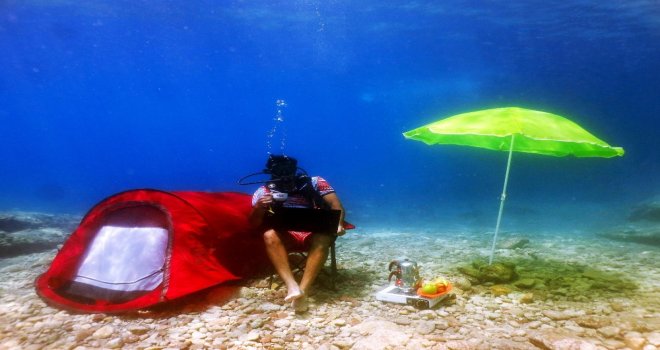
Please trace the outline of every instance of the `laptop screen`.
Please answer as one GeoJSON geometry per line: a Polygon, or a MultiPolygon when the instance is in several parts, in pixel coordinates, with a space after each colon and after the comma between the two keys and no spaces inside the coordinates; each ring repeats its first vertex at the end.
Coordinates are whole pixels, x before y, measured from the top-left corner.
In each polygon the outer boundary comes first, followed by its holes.
{"type": "Polygon", "coordinates": [[[277,207],[273,209],[274,215],[266,217],[266,224],[277,230],[287,230],[331,234],[336,234],[339,223],[341,210],[333,210],[301,208],[277,207]]]}

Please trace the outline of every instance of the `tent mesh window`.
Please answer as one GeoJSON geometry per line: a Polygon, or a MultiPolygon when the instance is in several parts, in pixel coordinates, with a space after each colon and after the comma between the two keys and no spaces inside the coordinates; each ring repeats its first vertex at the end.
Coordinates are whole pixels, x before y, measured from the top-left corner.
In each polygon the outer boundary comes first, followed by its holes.
{"type": "Polygon", "coordinates": [[[110,303],[121,303],[134,299],[155,289],[163,283],[165,266],[167,258],[170,235],[170,228],[167,215],[159,209],[148,205],[139,205],[116,210],[109,214],[99,226],[86,249],[80,264],[70,283],[66,284],[59,292],[80,302],[94,304],[100,300],[110,303]]]}

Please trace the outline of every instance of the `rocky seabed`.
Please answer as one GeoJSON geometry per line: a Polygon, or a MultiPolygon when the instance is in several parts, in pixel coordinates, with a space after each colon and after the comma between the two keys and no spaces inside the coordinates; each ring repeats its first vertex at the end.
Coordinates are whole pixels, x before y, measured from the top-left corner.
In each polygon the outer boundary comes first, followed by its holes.
{"type": "MultiPolygon", "coordinates": [[[[47,268],[56,251],[34,253],[0,260],[0,349],[369,349],[611,349],[654,350],[660,348],[660,251],[658,247],[608,240],[592,235],[540,236],[504,233],[502,247],[497,250],[497,259],[516,259],[520,261],[540,261],[539,266],[584,266],[625,277],[637,285],[629,290],[591,288],[552,287],[553,276],[542,281],[538,274],[527,280],[537,281],[535,290],[525,284],[499,286],[492,283],[482,283],[460,273],[459,267],[487,255],[489,233],[439,233],[427,228],[408,232],[384,229],[370,230],[353,230],[337,242],[340,273],[337,292],[325,287],[328,278],[321,276],[310,296],[310,311],[299,315],[283,302],[284,290],[267,287],[267,278],[249,281],[233,286],[222,286],[161,308],[120,315],[92,314],[76,314],[49,307],[34,293],[33,280],[47,268]],[[387,283],[389,261],[400,256],[410,257],[419,263],[423,277],[444,276],[454,283],[454,296],[432,310],[418,310],[410,306],[378,302],[373,295],[387,283]]],[[[535,269],[530,265],[521,270],[521,279],[526,270],[535,269]]]]}

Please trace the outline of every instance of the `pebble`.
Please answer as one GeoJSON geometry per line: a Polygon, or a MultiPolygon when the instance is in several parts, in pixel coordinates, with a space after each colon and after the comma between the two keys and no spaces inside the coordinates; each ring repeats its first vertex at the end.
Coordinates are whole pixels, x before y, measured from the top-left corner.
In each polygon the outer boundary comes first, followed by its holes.
{"type": "Polygon", "coordinates": [[[411,324],[411,320],[409,318],[403,317],[398,317],[394,319],[394,322],[399,325],[409,325],[411,324]]]}
{"type": "Polygon", "coordinates": [[[94,334],[94,330],[92,329],[83,329],[76,334],[75,338],[77,342],[80,342],[86,339],[93,334],[94,334]]]}
{"type": "Polygon", "coordinates": [[[435,330],[436,326],[434,322],[424,321],[417,321],[414,326],[415,326],[415,332],[420,333],[418,334],[426,335],[431,333],[435,330]]]}
{"type": "Polygon", "coordinates": [[[635,332],[631,332],[624,335],[624,343],[632,350],[641,350],[647,342],[647,340],[642,337],[639,333],[635,332]]]}
{"type": "Polygon", "coordinates": [[[281,306],[273,303],[267,302],[260,304],[258,307],[259,310],[265,312],[279,311],[281,308],[281,306]]]}
{"type": "Polygon", "coordinates": [[[109,325],[106,325],[96,330],[92,335],[93,338],[98,339],[103,339],[108,338],[113,335],[115,331],[113,327],[109,325]]]}
{"type": "Polygon", "coordinates": [[[249,341],[255,341],[259,340],[260,337],[260,333],[258,331],[254,330],[254,331],[249,332],[244,339],[244,340],[249,341]]]}
{"type": "Polygon", "coordinates": [[[608,326],[600,328],[596,331],[602,335],[608,338],[613,338],[618,336],[620,332],[620,328],[612,326],[608,326]]]}
{"type": "Polygon", "coordinates": [[[273,323],[276,328],[287,328],[290,326],[291,322],[290,320],[286,319],[279,319],[281,320],[277,320],[273,323]]]}
{"type": "Polygon", "coordinates": [[[121,348],[124,344],[121,338],[116,338],[107,342],[104,347],[111,349],[116,349],[121,348]]]}
{"type": "Polygon", "coordinates": [[[577,324],[583,327],[595,329],[599,329],[608,326],[612,322],[608,318],[600,316],[588,315],[589,316],[584,316],[576,318],[575,321],[577,324]]]}
{"type": "Polygon", "coordinates": [[[531,329],[535,329],[539,328],[542,324],[542,322],[538,321],[533,321],[529,323],[528,322],[527,327],[531,329]]]}
{"type": "Polygon", "coordinates": [[[332,323],[336,326],[341,327],[346,325],[347,324],[345,320],[343,319],[334,319],[332,323]]]}
{"type": "Polygon", "coordinates": [[[127,327],[127,330],[133,334],[138,335],[142,335],[148,333],[150,330],[150,328],[142,325],[132,325],[127,327]]]}
{"type": "Polygon", "coordinates": [[[660,347],[660,332],[652,332],[647,336],[648,342],[651,345],[658,347],[660,347]]]}
{"type": "Polygon", "coordinates": [[[549,319],[557,321],[566,320],[570,319],[572,317],[569,313],[552,310],[543,310],[543,315],[547,316],[549,319]]]}

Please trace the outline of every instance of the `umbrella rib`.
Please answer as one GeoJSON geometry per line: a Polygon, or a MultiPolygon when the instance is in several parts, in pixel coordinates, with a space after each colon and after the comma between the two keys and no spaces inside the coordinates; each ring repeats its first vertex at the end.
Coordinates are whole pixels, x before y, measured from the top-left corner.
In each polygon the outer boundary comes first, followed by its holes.
{"type": "Polygon", "coordinates": [[[503,138],[516,135],[537,141],[549,141],[566,143],[587,144],[595,146],[600,148],[607,149],[615,149],[618,147],[613,147],[605,144],[601,141],[603,144],[591,141],[581,140],[577,141],[573,140],[566,140],[547,138],[534,137],[520,133],[510,133],[502,135],[498,134],[486,133],[473,133],[444,133],[441,135],[450,136],[467,136],[465,135],[474,136],[491,136],[499,138],[503,138]]]}
{"type": "Polygon", "coordinates": [[[459,133],[456,132],[452,133],[443,133],[438,135],[455,136],[463,136],[467,135],[482,136],[492,136],[500,138],[517,135],[525,137],[530,139],[542,141],[570,142],[571,143],[581,143],[592,144],[602,146],[597,143],[589,141],[562,140],[560,139],[547,138],[535,137],[527,135],[523,133],[511,133],[503,134],[483,133],[469,132],[463,133],[459,133]]]}

